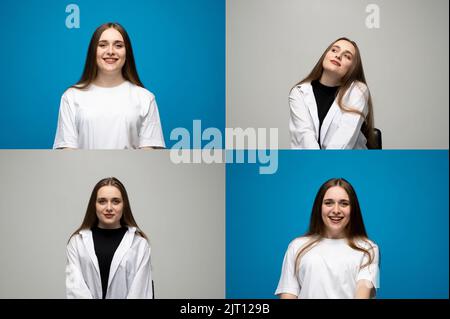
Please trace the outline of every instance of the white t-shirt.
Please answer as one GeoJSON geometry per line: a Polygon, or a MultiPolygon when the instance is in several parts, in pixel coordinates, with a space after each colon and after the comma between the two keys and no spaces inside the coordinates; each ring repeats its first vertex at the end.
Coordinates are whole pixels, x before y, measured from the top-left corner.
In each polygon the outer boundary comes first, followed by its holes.
{"type": "Polygon", "coordinates": [[[314,245],[315,246],[301,257],[300,265],[297,275],[295,271],[295,265],[297,252],[309,242],[309,238],[305,237],[301,237],[291,241],[284,258],[280,280],[275,294],[289,293],[298,296],[298,298],[321,299],[349,299],[355,297],[356,287],[358,281],[364,279],[369,280],[375,288],[379,288],[379,253],[378,246],[371,241],[367,242],[360,240],[356,242],[357,246],[369,250],[373,257],[372,263],[365,267],[361,268],[368,260],[367,255],[360,251],[354,249],[349,246],[346,239],[330,239],[324,238],[314,245]]]}
{"type": "Polygon", "coordinates": [[[111,88],[100,87],[92,84],[85,90],[70,88],[62,95],[57,130],[53,148],[106,149],[134,149],[147,146],[160,147],[165,147],[158,110],[154,95],[146,89],[126,81],[119,85],[111,88]]]}

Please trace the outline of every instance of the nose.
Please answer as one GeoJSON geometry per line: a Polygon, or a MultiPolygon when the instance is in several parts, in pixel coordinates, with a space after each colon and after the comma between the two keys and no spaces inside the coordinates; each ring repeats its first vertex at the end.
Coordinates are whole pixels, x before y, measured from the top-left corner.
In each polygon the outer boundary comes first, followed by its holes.
{"type": "Polygon", "coordinates": [[[109,55],[113,55],[113,47],[111,44],[109,47],[108,45],[107,54],[109,55]]]}
{"type": "Polygon", "coordinates": [[[110,202],[108,202],[106,209],[109,213],[110,212],[112,211],[112,203],[110,202]]]}
{"type": "Polygon", "coordinates": [[[336,57],[340,62],[342,58],[342,56],[340,54],[336,53],[335,55],[335,59],[336,57]]]}
{"type": "Polygon", "coordinates": [[[332,213],[336,215],[340,213],[340,208],[339,203],[335,203],[335,205],[333,207],[332,213]]]}

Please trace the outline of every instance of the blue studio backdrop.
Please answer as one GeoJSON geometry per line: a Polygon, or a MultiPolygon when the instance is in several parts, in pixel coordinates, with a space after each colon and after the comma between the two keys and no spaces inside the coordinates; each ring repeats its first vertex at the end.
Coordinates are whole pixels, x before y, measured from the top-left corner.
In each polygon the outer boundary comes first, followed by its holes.
{"type": "Polygon", "coordinates": [[[94,30],[103,23],[113,21],[122,24],[130,36],[139,75],[146,88],[155,94],[167,147],[171,147],[176,141],[170,141],[170,133],[174,128],[183,127],[192,133],[193,120],[201,120],[201,128],[216,127],[223,133],[225,124],[225,0],[131,0],[127,1],[109,0],[86,0],[64,1],[59,0],[25,1],[6,0],[1,3],[0,22],[3,48],[0,52],[3,74],[0,80],[0,96],[2,115],[0,119],[0,149],[44,149],[52,147],[57,123],[60,98],[64,91],[79,80],[83,69],[89,42],[94,30]],[[74,23],[72,3],[79,9],[79,25],[65,22],[67,18],[74,23]]]}
{"type": "Polygon", "coordinates": [[[291,240],[305,233],[308,227],[312,205],[319,186],[332,177],[344,177],[354,186],[360,202],[366,229],[370,238],[379,245],[381,256],[379,298],[448,298],[449,272],[449,199],[448,151],[326,151],[279,151],[278,172],[272,175],[259,175],[258,164],[226,164],[226,298],[275,298],[274,294],[280,276],[284,254],[291,240]]]}

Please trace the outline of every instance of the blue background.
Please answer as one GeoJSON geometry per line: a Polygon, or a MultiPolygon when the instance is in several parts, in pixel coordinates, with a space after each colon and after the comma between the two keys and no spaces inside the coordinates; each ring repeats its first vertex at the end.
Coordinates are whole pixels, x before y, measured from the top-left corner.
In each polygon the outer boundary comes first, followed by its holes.
{"type": "Polygon", "coordinates": [[[348,151],[344,152],[328,151],[280,151],[278,172],[273,175],[258,175],[258,164],[226,164],[226,298],[275,298],[274,293],[278,283],[284,254],[290,241],[306,232],[314,198],[321,184],[332,177],[344,177],[353,185],[359,198],[368,235],[379,245],[381,254],[381,276],[377,298],[448,298],[449,268],[449,248],[448,151],[348,151]]]}
{"type": "Polygon", "coordinates": [[[114,21],[122,24],[130,36],[139,75],[146,88],[155,94],[158,105],[167,147],[171,147],[176,141],[170,141],[170,132],[177,127],[184,127],[192,133],[192,120],[202,119],[202,128],[215,127],[223,132],[225,124],[225,0],[130,0],[126,1],[108,0],[89,0],[63,1],[59,0],[31,1],[6,0],[1,2],[0,27],[2,38],[2,49],[0,53],[2,64],[2,76],[0,80],[0,105],[2,112],[0,119],[0,148],[23,149],[40,149],[52,147],[55,133],[61,96],[66,89],[78,81],[82,72],[90,39],[96,28],[105,22],[114,21]],[[66,6],[73,3],[80,7],[80,29],[66,29],[66,6]]]}

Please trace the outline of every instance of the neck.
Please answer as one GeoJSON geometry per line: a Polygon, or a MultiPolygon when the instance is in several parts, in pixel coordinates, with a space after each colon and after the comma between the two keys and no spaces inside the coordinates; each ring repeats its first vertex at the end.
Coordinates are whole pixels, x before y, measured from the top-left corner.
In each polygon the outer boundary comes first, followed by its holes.
{"type": "Polygon", "coordinates": [[[324,238],[331,239],[342,239],[346,238],[345,234],[341,233],[326,233],[324,236],[324,238]]]}
{"type": "Polygon", "coordinates": [[[125,80],[120,72],[118,73],[111,74],[99,73],[97,76],[94,81],[93,81],[95,85],[103,87],[113,87],[122,84],[125,80]]]}
{"type": "Polygon", "coordinates": [[[324,70],[320,79],[319,80],[320,83],[326,86],[335,87],[335,86],[339,86],[341,83],[341,78],[324,70]]]}

